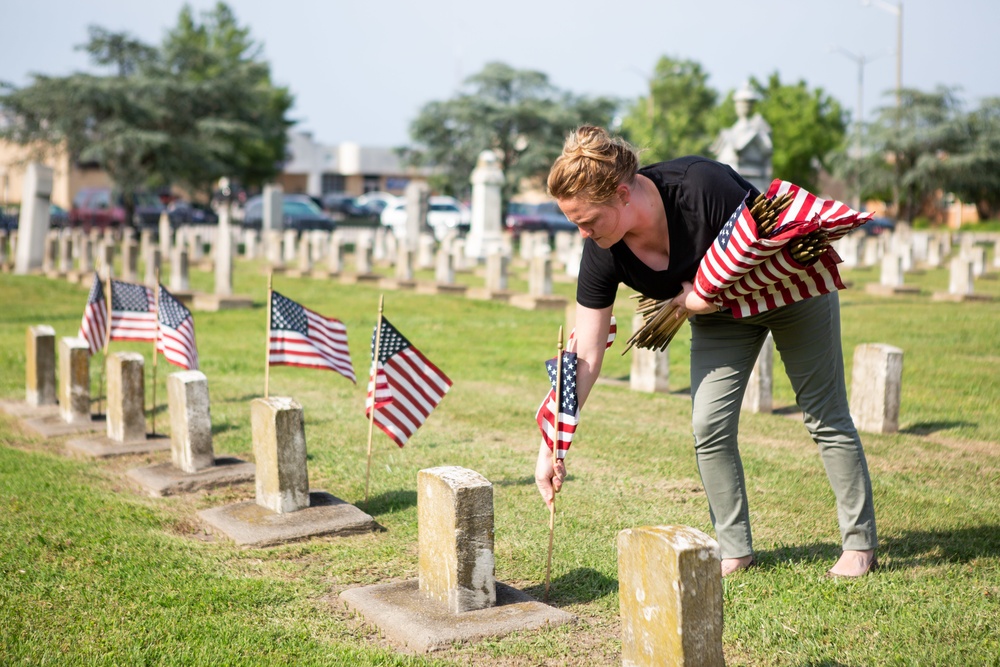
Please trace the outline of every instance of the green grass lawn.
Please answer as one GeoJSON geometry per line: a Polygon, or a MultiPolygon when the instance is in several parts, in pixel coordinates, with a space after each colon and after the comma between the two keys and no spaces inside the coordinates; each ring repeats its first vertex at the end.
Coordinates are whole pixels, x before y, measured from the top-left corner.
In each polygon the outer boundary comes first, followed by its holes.
{"type": "MultiPolygon", "coordinates": [[[[205,533],[194,515],[198,510],[253,498],[253,485],[164,499],[147,499],[126,481],[125,471],[165,457],[137,457],[99,462],[65,457],[61,442],[28,436],[9,416],[0,418],[0,663],[14,665],[607,665],[620,663],[615,537],[623,527],[684,523],[713,534],[694,459],[688,391],[688,332],[682,329],[671,346],[671,394],[645,395],[608,383],[594,388],[569,459],[570,480],[559,498],[551,602],[578,616],[578,624],[462,646],[427,657],[400,654],[372,627],[350,614],[336,596],[347,587],[416,577],[416,473],[426,467],[457,464],[479,471],[494,483],[497,579],[542,597],[549,518],[531,479],[538,438],[533,415],[548,387],[543,361],[553,355],[563,312],[533,312],[462,298],[387,292],[385,316],[454,381],[454,387],[406,448],[400,450],[376,429],[369,511],[384,529],[368,535],[319,539],[270,549],[242,549],[205,533]]],[[[1000,665],[1000,282],[995,273],[977,281],[976,290],[999,297],[994,303],[934,303],[929,295],[947,288],[946,269],[906,276],[922,293],[892,299],[867,295],[863,284],[878,279],[877,269],[844,272],[851,286],[841,294],[844,348],[849,378],[854,346],[868,342],[892,343],[905,351],[900,433],[863,435],[874,487],[884,569],[861,581],[834,581],[821,576],[840,553],[833,496],[815,448],[804,429],[776,354],[774,385],[777,415],[744,415],[741,436],[760,568],[724,580],[725,654],[729,665],[1000,665]]],[[[363,409],[370,340],[380,293],[377,288],[275,276],[275,290],[347,325],[358,386],[333,373],[285,367],[271,368],[271,395],[290,395],[304,405],[310,485],[362,506],[368,425],[363,409]]],[[[209,382],[216,453],[252,458],[248,402],[263,394],[266,279],[259,264],[238,263],[234,288],[255,300],[254,310],[195,314],[199,353],[209,382]]],[[[23,398],[25,327],[49,323],[59,336],[76,335],[88,288],[34,277],[0,276],[0,398],[23,398]]],[[[630,358],[619,355],[633,319],[625,290],[617,308],[620,338],[606,358],[605,377],[627,376],[630,358]]],[[[166,375],[175,369],[160,359],[157,373],[157,431],[167,431],[166,375]]],[[[151,396],[150,345],[113,343],[111,349],[141,351],[147,359],[147,397],[151,396]]],[[[211,274],[193,271],[193,288],[210,289],[211,274]]],[[[556,290],[571,297],[573,285],[557,283],[556,290]]]]}

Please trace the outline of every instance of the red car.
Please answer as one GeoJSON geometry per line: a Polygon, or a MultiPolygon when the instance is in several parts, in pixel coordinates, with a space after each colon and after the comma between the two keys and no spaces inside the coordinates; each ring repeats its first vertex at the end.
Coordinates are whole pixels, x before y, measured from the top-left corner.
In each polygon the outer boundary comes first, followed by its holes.
{"type": "MultiPolygon", "coordinates": [[[[83,188],[74,197],[69,215],[69,221],[72,226],[80,226],[88,231],[92,228],[121,228],[125,222],[125,211],[121,194],[116,193],[109,188],[83,188]]],[[[158,197],[149,193],[136,193],[135,222],[137,227],[153,227],[157,225],[164,206],[158,197]]]]}

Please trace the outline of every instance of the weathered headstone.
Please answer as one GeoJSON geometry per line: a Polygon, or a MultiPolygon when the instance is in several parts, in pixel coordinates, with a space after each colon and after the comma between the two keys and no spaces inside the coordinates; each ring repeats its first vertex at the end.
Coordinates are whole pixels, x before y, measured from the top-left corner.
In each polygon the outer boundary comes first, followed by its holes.
{"type": "Polygon", "coordinates": [[[183,246],[179,245],[174,248],[171,262],[170,287],[171,292],[177,293],[190,291],[188,252],[183,246]]]}
{"type": "Polygon", "coordinates": [[[73,250],[73,236],[69,230],[63,230],[58,237],[58,263],[57,267],[60,277],[66,276],[73,268],[72,256],[73,250]]]}
{"type": "Polygon", "coordinates": [[[158,226],[158,239],[160,255],[163,258],[169,258],[173,246],[172,241],[172,230],[168,213],[164,210],[159,217],[158,226]]]}
{"type": "Polygon", "coordinates": [[[99,260],[99,273],[104,281],[114,276],[114,266],[115,246],[114,242],[108,239],[104,239],[98,244],[99,260]]]}
{"type": "Polygon", "coordinates": [[[56,373],[55,330],[49,325],[36,325],[27,327],[26,336],[26,402],[31,406],[55,405],[57,401],[56,390],[56,373]]]}
{"type": "Polygon", "coordinates": [[[491,150],[481,152],[470,178],[472,185],[471,214],[471,223],[466,246],[463,251],[470,258],[482,259],[488,256],[494,249],[498,248],[502,234],[502,190],[505,180],[504,175],[495,152],[491,150]]]}
{"type": "Polygon", "coordinates": [[[107,359],[107,436],[111,441],[122,443],[142,440],[146,439],[144,373],[144,359],[141,354],[132,352],[117,352],[109,355],[107,359]]]}
{"type": "Polygon", "coordinates": [[[342,235],[335,230],[330,237],[327,255],[327,269],[330,275],[337,275],[343,270],[344,258],[344,247],[342,241],[342,235]]]}
{"type": "Polygon", "coordinates": [[[271,397],[264,399],[253,399],[251,406],[251,421],[254,455],[257,467],[256,482],[256,503],[278,514],[293,512],[307,508],[309,504],[309,491],[303,413],[302,406],[292,399],[285,397],[271,397]]]}
{"type": "Polygon", "coordinates": [[[545,255],[537,254],[531,258],[529,268],[529,296],[546,296],[551,295],[553,290],[552,273],[552,262],[547,252],[545,255]]]}
{"type": "Polygon", "coordinates": [[[768,332],[749,377],[745,393],[742,402],[742,409],[754,413],[770,413],[773,409],[773,355],[774,347],[772,334],[768,332]]]}
{"type": "MultiPolygon", "coordinates": [[[[669,393],[669,350],[655,350],[633,347],[631,351],[632,358],[629,379],[630,390],[649,393],[669,393]]],[[[637,331],[643,324],[643,316],[638,314],[633,317],[633,331],[637,331]]]]}
{"type": "Polygon", "coordinates": [[[297,255],[298,233],[295,229],[285,229],[282,235],[282,253],[281,257],[284,264],[290,264],[294,263],[297,255]]]}
{"type": "Polygon", "coordinates": [[[434,268],[435,264],[435,252],[436,242],[433,236],[429,234],[420,234],[418,238],[417,247],[417,268],[424,270],[434,268]]]}
{"type": "Polygon", "coordinates": [[[723,610],[720,551],[719,544],[702,532],[686,526],[653,526],[622,530],[618,535],[619,596],[622,631],[622,664],[637,667],[668,665],[711,667],[725,665],[722,640],[723,610]]]}
{"type": "Polygon", "coordinates": [[[898,431],[903,363],[903,351],[896,347],[884,344],[863,344],[856,347],[854,352],[850,406],[850,411],[856,426],[859,430],[872,432],[891,433],[898,431]]]}
{"type": "Polygon", "coordinates": [[[122,243],[122,279],[126,282],[132,283],[136,282],[138,273],[138,244],[133,240],[129,240],[122,243]]]}
{"type": "Polygon", "coordinates": [[[46,235],[44,242],[42,265],[41,269],[44,274],[53,278],[59,277],[57,267],[59,251],[59,233],[55,230],[50,230],[46,235]]]}
{"type": "Polygon", "coordinates": [[[453,256],[444,246],[437,251],[435,266],[435,281],[440,284],[453,284],[455,281],[455,275],[453,262],[454,260],[453,256]]]}
{"type": "Polygon", "coordinates": [[[967,257],[959,255],[960,256],[953,257],[950,263],[949,286],[949,293],[957,295],[966,295],[974,293],[974,280],[975,274],[973,264],[967,257]]]}
{"type": "Polygon", "coordinates": [[[89,362],[90,356],[89,345],[85,339],[77,337],[64,337],[60,339],[59,360],[59,394],[60,416],[65,423],[87,423],[91,422],[90,367],[89,362]]]}
{"type": "Polygon", "coordinates": [[[494,520],[492,484],[477,472],[452,465],[422,470],[418,474],[418,519],[419,589],[432,599],[444,603],[450,612],[458,613],[490,607],[496,604],[494,548],[494,520]]]}
{"type": "Polygon", "coordinates": [[[188,473],[194,473],[213,466],[215,461],[212,437],[209,396],[207,378],[201,371],[189,370],[170,374],[167,379],[168,405],[170,417],[172,460],[174,466],[188,473]]]}
{"type": "Polygon", "coordinates": [[[262,236],[266,251],[270,258],[270,245],[274,239],[268,232],[281,231],[283,220],[283,189],[281,185],[275,184],[264,185],[262,196],[262,236]]]}
{"type": "Polygon", "coordinates": [[[148,252],[149,253],[145,259],[144,284],[152,286],[157,284],[157,274],[160,270],[161,266],[161,251],[159,247],[154,246],[150,246],[148,252]]]}
{"type": "Polygon", "coordinates": [[[401,230],[397,228],[396,233],[402,232],[403,243],[411,249],[416,249],[420,238],[424,234],[427,223],[430,189],[426,182],[414,180],[407,184],[404,191],[406,219],[405,227],[401,230]]]}

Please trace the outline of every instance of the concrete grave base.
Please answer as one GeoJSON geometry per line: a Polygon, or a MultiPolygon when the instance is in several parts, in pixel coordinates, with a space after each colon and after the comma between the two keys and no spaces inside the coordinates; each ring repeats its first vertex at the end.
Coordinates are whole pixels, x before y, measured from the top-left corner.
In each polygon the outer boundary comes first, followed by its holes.
{"type": "Polygon", "coordinates": [[[80,438],[67,440],[66,447],[71,453],[78,454],[94,458],[107,458],[163,451],[169,451],[171,446],[169,437],[164,435],[148,435],[145,439],[120,442],[111,439],[106,436],[95,438],[80,438]]]}
{"type": "Polygon", "coordinates": [[[58,417],[59,411],[58,405],[42,405],[36,406],[28,404],[26,401],[0,400],[0,411],[1,411],[11,416],[23,419],[48,417],[53,415],[58,417]]]}
{"type": "Polygon", "coordinates": [[[296,278],[311,277],[311,270],[304,270],[296,268],[290,268],[286,270],[284,275],[289,278],[296,278]]]}
{"type": "Polygon", "coordinates": [[[88,278],[92,278],[93,273],[92,271],[84,272],[74,270],[72,271],[68,271],[65,276],[66,281],[72,284],[79,284],[83,282],[88,278]]]}
{"type": "Polygon", "coordinates": [[[127,476],[148,492],[151,497],[162,497],[255,481],[255,464],[231,457],[217,457],[213,466],[193,473],[188,473],[176,467],[170,462],[129,470],[127,476]]]}
{"type": "Polygon", "coordinates": [[[534,296],[526,294],[516,294],[510,298],[509,303],[514,306],[527,310],[544,310],[565,309],[567,304],[567,299],[561,296],[552,295],[542,296],[534,296]]]}
{"type": "Polygon", "coordinates": [[[58,411],[53,413],[35,417],[27,417],[22,420],[22,425],[27,429],[44,438],[51,438],[70,435],[105,432],[107,428],[105,415],[93,415],[90,422],[77,422],[69,423],[63,420],[58,411]]]}
{"type": "Polygon", "coordinates": [[[252,501],[248,501],[200,511],[198,515],[206,525],[242,546],[255,547],[264,547],[326,535],[351,535],[372,531],[377,527],[373,518],[356,507],[327,493],[319,491],[309,491],[309,508],[278,514],[252,501]]]}
{"type": "Polygon", "coordinates": [[[976,293],[966,294],[954,294],[947,292],[935,292],[932,296],[932,301],[940,302],[944,301],[951,302],[985,302],[994,301],[994,296],[987,294],[976,293]]]}
{"type": "Polygon", "coordinates": [[[248,309],[253,306],[253,302],[251,298],[247,296],[231,295],[227,296],[210,293],[195,293],[193,301],[193,310],[200,311],[208,311],[213,312],[225,310],[242,309],[248,309]]]}
{"type": "Polygon", "coordinates": [[[191,309],[193,306],[194,300],[197,293],[191,290],[178,290],[169,292],[174,298],[182,303],[186,308],[191,309]]]}
{"type": "Polygon", "coordinates": [[[401,290],[415,290],[417,283],[413,280],[402,280],[394,278],[382,278],[379,282],[379,286],[384,289],[401,290]]]}
{"type": "Polygon", "coordinates": [[[525,593],[496,581],[496,606],[459,613],[450,613],[445,604],[431,599],[419,589],[417,579],[344,590],[340,595],[348,606],[383,631],[389,640],[413,652],[428,652],[447,648],[457,642],[471,642],[490,637],[500,637],[514,632],[567,624],[575,621],[575,617],[567,612],[551,607],[535,600],[525,593]]]}
{"type": "Polygon", "coordinates": [[[895,286],[885,285],[878,283],[868,283],[866,286],[866,292],[870,294],[882,296],[888,296],[912,294],[919,294],[920,288],[916,286],[908,285],[895,286]]]}
{"type": "Polygon", "coordinates": [[[315,268],[309,272],[309,277],[316,279],[332,279],[339,278],[341,272],[331,271],[329,269],[315,268]]]}
{"type": "Polygon", "coordinates": [[[479,300],[493,300],[506,303],[510,301],[514,293],[508,290],[492,290],[485,288],[470,288],[465,295],[469,298],[479,300]]]}
{"type": "Polygon", "coordinates": [[[339,277],[341,284],[378,284],[383,278],[382,274],[372,273],[364,273],[360,274],[352,273],[342,273],[339,277]]]}
{"type": "Polygon", "coordinates": [[[468,286],[459,284],[435,283],[418,283],[416,286],[416,292],[419,294],[436,295],[442,295],[446,294],[462,296],[468,291],[468,286]]]}

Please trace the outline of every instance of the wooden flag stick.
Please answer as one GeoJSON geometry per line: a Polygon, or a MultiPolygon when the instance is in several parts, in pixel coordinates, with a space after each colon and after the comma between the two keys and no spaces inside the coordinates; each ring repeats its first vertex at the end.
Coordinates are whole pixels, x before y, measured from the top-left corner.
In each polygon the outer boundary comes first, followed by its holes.
{"type": "MultiPolygon", "coordinates": [[[[552,456],[554,474],[558,459],[560,409],[562,396],[563,342],[563,327],[560,326],[559,331],[557,349],[555,407],[553,419],[554,434],[553,439],[553,451],[552,456]]],[[[548,552],[547,558],[544,599],[547,603],[549,597],[554,536],[555,518],[555,489],[553,485],[553,500],[550,509],[548,552]]]]}
{"type": "Polygon", "coordinates": [[[365,488],[365,504],[367,508],[369,492],[370,470],[371,466],[374,418],[376,407],[376,386],[377,370],[380,346],[381,327],[383,314],[384,302],[384,295],[380,295],[378,316],[375,333],[375,339],[373,351],[371,371],[369,380],[371,384],[371,409],[369,417],[369,425],[367,447],[366,481],[365,488]]]}
{"type": "Polygon", "coordinates": [[[154,297],[156,320],[156,329],[153,342],[152,385],[151,434],[155,436],[156,394],[157,368],[158,357],[157,346],[157,339],[159,335],[159,289],[160,281],[159,266],[155,271],[155,278],[154,297]]]}
{"type": "Polygon", "coordinates": [[[98,412],[102,413],[102,405],[105,382],[105,371],[107,360],[107,353],[110,342],[112,303],[111,283],[110,270],[107,274],[104,293],[105,297],[106,314],[105,319],[105,339],[103,344],[102,353],[103,357],[100,371],[98,412]]]}
{"type": "Polygon", "coordinates": [[[268,288],[267,292],[265,346],[266,350],[265,355],[265,378],[264,397],[266,400],[269,396],[270,341],[271,331],[271,313],[273,297],[273,272],[268,272],[268,288]]]}

